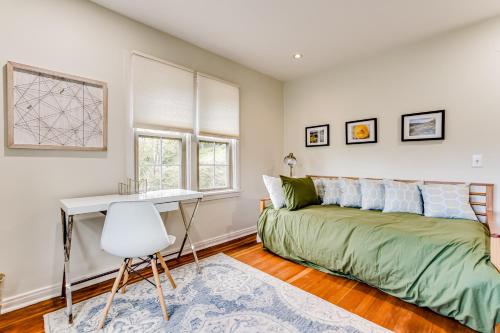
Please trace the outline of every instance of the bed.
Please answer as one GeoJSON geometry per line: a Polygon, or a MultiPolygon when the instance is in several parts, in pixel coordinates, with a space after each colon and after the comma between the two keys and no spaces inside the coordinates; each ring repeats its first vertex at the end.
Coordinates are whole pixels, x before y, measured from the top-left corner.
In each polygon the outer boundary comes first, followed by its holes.
{"type": "Polygon", "coordinates": [[[480,208],[475,209],[483,223],[466,220],[432,218],[406,213],[384,213],[377,211],[365,211],[355,208],[344,208],[334,205],[328,206],[314,205],[295,211],[266,207],[267,200],[261,200],[261,214],[258,225],[258,234],[265,248],[282,257],[319,270],[364,282],[400,299],[451,317],[480,332],[491,332],[500,329],[500,271],[499,252],[500,230],[494,218],[492,203],[493,184],[473,184],[471,188],[485,188],[471,193],[471,202],[480,208]]]}

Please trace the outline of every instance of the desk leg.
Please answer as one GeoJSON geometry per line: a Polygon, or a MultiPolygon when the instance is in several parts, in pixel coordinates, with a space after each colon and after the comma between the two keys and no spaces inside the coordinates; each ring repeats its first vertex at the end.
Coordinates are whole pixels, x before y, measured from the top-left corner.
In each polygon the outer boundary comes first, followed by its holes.
{"type": "Polygon", "coordinates": [[[61,209],[61,218],[63,230],[63,237],[64,259],[63,285],[62,290],[62,296],[66,298],[66,303],[68,322],[70,325],[73,323],[72,302],[71,280],[70,267],[70,259],[71,243],[73,223],[73,215],[69,215],[66,222],[66,216],[65,212],[61,209]]]}
{"type": "Polygon", "coordinates": [[[200,268],[198,259],[194,244],[193,243],[190,238],[189,233],[190,228],[199,205],[201,199],[197,199],[197,201],[195,207],[191,216],[188,223],[188,221],[187,221],[182,202],[179,202],[179,206],[184,226],[186,231],[181,247],[179,251],[178,258],[181,256],[186,240],[189,241],[197,268],[198,273],[200,272],[200,268]]]}

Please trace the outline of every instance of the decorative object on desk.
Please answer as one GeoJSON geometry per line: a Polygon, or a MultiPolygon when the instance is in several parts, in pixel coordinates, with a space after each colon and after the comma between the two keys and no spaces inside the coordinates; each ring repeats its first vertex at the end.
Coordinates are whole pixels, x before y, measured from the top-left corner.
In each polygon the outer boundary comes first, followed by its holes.
{"type": "Polygon", "coordinates": [[[445,110],[434,111],[417,113],[402,115],[401,128],[401,141],[417,141],[440,140],[445,140],[445,110]]]}
{"type": "Polygon", "coordinates": [[[128,178],[126,183],[119,183],[118,186],[118,193],[121,195],[138,194],[147,193],[148,191],[148,184],[147,179],[137,180],[129,178],[128,178]]]}
{"type": "Polygon", "coordinates": [[[297,162],[296,157],[292,154],[294,153],[289,153],[284,159],[284,163],[289,166],[290,170],[290,174],[289,172],[290,177],[292,177],[293,169],[297,162]]]}
{"type": "Polygon", "coordinates": [[[326,125],[313,126],[305,128],[305,145],[306,147],[329,146],[329,124],[324,124],[326,125]]]}
{"type": "Polygon", "coordinates": [[[107,150],[107,85],[103,82],[65,74],[12,62],[7,62],[7,94],[8,148],[83,150],[103,151],[107,150]]]}
{"type": "MultiPolygon", "coordinates": [[[[389,331],[375,324],[333,304],[221,253],[200,261],[204,274],[197,274],[192,264],[185,265],[172,270],[172,274],[177,283],[175,292],[167,281],[162,278],[162,285],[166,303],[171,316],[169,321],[163,321],[160,306],[149,284],[144,281],[129,285],[125,294],[116,294],[115,299],[116,311],[110,312],[106,332],[124,331],[151,332],[274,332],[361,332],[381,333],[389,331]]],[[[63,309],[44,315],[45,332],[50,333],[75,332],[92,332],[96,331],[101,311],[106,301],[107,294],[103,294],[75,304],[75,320],[72,326],[68,327],[66,317],[63,309]]]]}
{"type": "Polygon", "coordinates": [[[346,144],[348,145],[352,144],[377,143],[377,118],[369,118],[371,119],[366,119],[354,121],[346,122],[345,126],[346,136],[346,144]]]}

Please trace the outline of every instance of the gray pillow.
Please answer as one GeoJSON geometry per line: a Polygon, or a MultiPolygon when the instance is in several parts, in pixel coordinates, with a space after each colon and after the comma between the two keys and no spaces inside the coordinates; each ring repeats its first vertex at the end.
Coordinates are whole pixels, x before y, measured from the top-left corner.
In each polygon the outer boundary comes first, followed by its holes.
{"type": "Polygon", "coordinates": [[[339,178],[340,189],[341,193],[340,202],[340,206],[345,207],[354,207],[358,208],[361,207],[361,192],[359,180],[355,179],[339,178]]]}
{"type": "Polygon", "coordinates": [[[455,185],[441,184],[420,185],[420,187],[424,203],[424,212],[425,216],[430,217],[466,219],[478,221],[477,217],[470,204],[470,196],[469,198],[470,189],[468,184],[459,184],[455,185]]]}
{"type": "Polygon", "coordinates": [[[339,180],[335,179],[323,179],[323,187],[324,195],[322,204],[325,205],[331,205],[338,204],[340,203],[341,195],[341,191],[340,187],[339,180]]]}
{"type": "Polygon", "coordinates": [[[321,178],[314,178],[313,181],[315,188],[320,200],[323,201],[324,197],[324,183],[323,183],[325,179],[321,178]]]}
{"type": "Polygon", "coordinates": [[[423,206],[419,185],[423,185],[421,182],[409,183],[390,180],[384,180],[385,194],[384,213],[395,212],[402,212],[419,214],[423,214],[423,206]]]}
{"type": "Polygon", "coordinates": [[[382,180],[361,179],[359,180],[361,188],[362,200],[361,210],[384,210],[385,195],[385,191],[384,184],[382,180]]]}

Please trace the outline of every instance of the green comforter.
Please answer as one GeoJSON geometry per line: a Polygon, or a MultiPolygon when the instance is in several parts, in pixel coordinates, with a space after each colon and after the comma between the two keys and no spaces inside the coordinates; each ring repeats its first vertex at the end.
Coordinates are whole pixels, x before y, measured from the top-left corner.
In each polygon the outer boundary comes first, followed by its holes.
{"type": "Polygon", "coordinates": [[[283,257],[331,273],[362,281],[398,298],[422,307],[427,307],[443,315],[451,317],[480,332],[492,332],[495,323],[500,323],[500,274],[490,262],[488,229],[479,222],[426,217],[404,213],[385,213],[333,206],[310,206],[297,211],[266,209],[262,214],[259,221],[258,232],[266,248],[283,257]]]}

